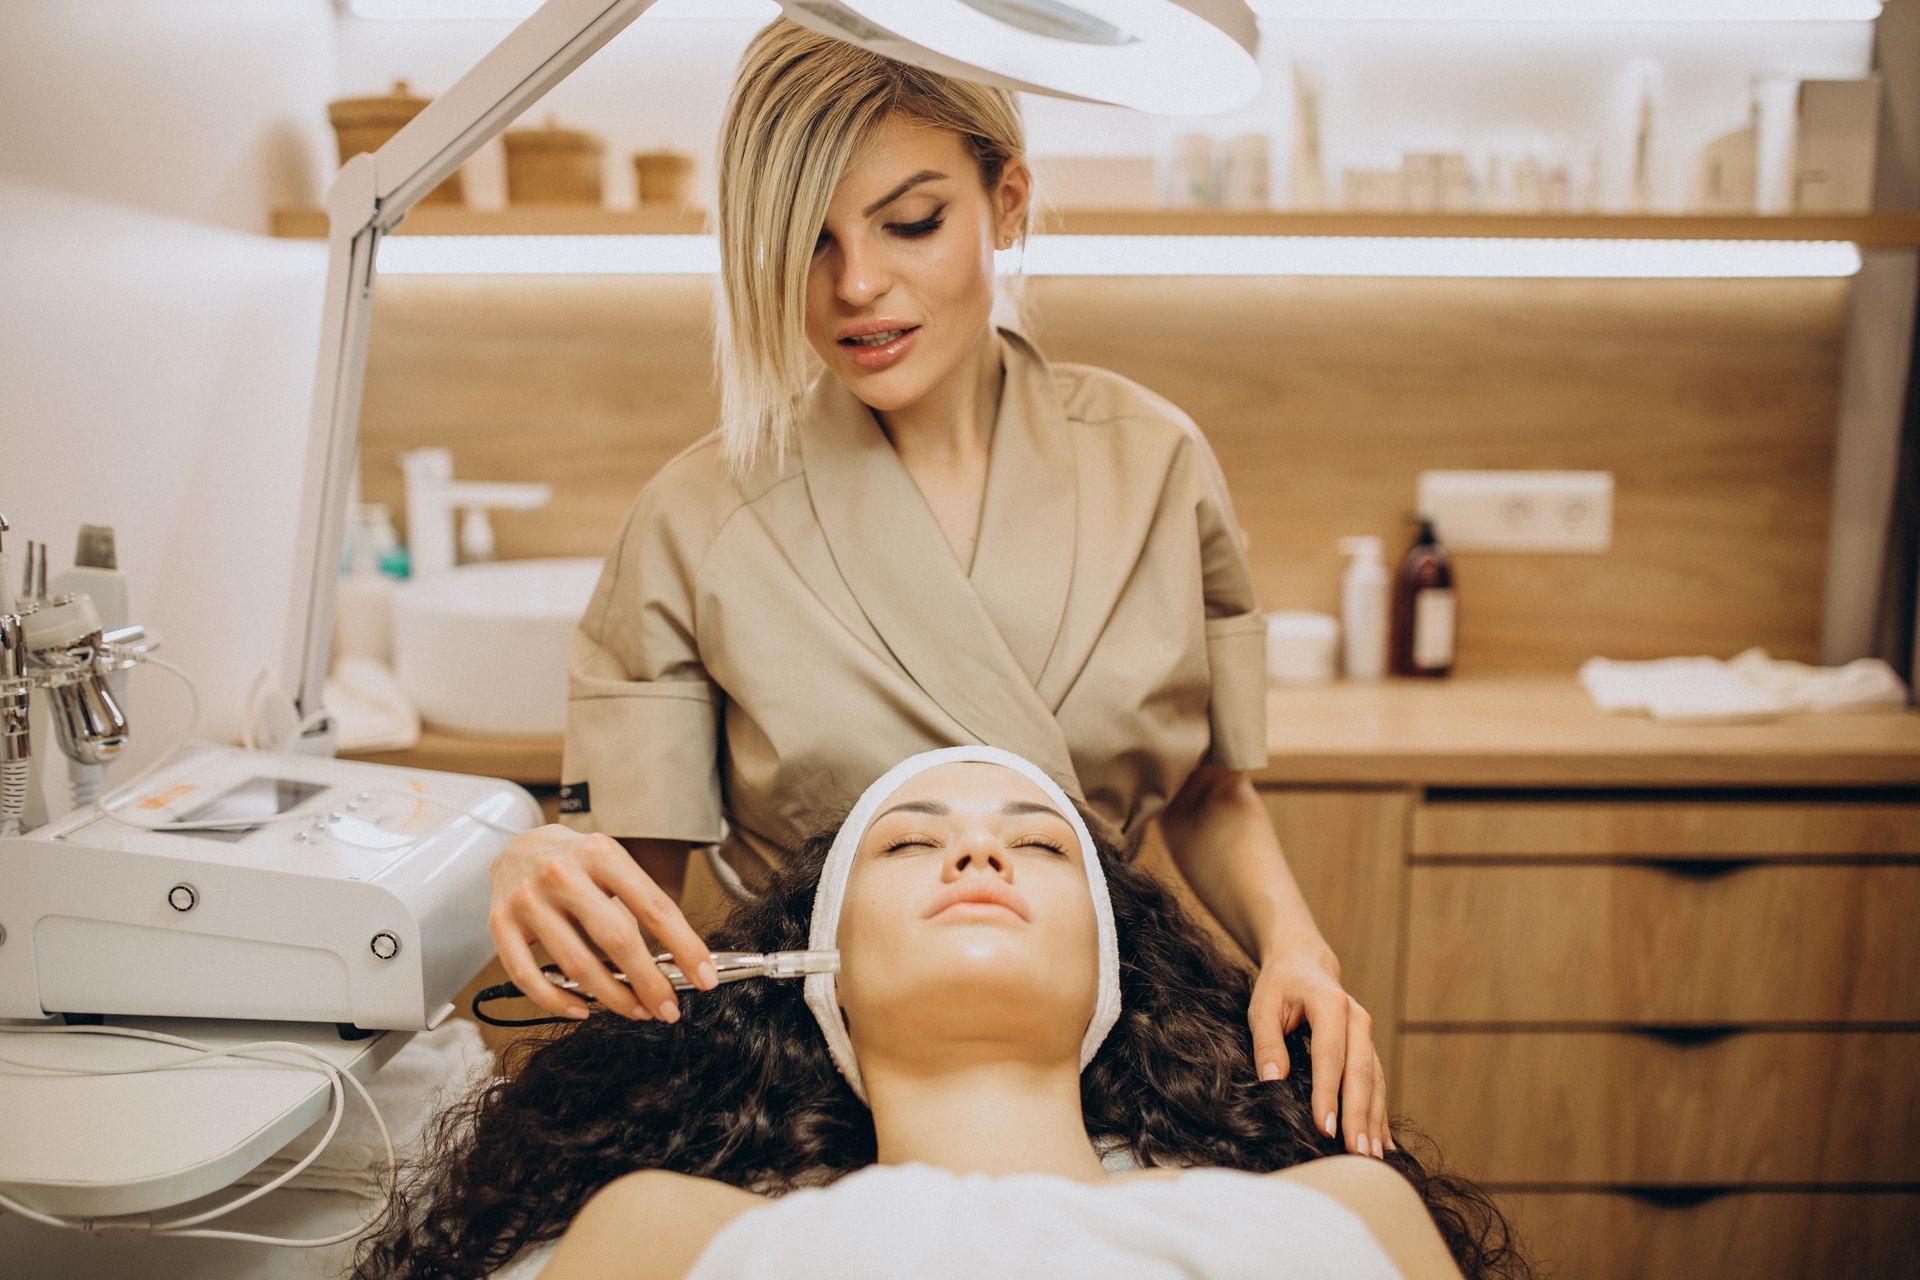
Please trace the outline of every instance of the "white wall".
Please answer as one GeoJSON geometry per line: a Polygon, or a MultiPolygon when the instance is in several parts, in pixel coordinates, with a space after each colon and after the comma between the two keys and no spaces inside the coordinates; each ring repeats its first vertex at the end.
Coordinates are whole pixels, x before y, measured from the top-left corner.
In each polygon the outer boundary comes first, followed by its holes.
{"type": "MultiPolygon", "coordinates": [[[[14,523],[8,550],[20,553],[28,536],[49,543],[52,571],[70,564],[79,523],[113,525],[135,617],[165,636],[165,653],[195,676],[204,702],[203,736],[232,738],[253,673],[280,655],[324,271],[324,247],[265,237],[269,208],[278,201],[317,202],[332,163],[323,105],[332,94],[334,16],[326,0],[10,1],[0,6],[0,276],[7,284],[0,320],[0,507],[14,523]]],[[[163,672],[132,673],[133,749],[117,776],[166,749],[184,726],[184,700],[163,672]]]]}

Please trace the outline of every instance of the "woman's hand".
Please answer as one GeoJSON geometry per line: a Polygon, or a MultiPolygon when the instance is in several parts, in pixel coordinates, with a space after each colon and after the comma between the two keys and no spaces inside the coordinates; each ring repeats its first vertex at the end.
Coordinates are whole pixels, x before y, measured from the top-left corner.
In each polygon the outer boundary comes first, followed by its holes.
{"type": "Polygon", "coordinates": [[[516,836],[494,859],[489,872],[492,891],[489,927],[507,975],[531,1001],[553,1013],[580,1019],[587,1016],[586,1004],[542,976],[529,944],[538,940],[564,972],[603,1005],[630,1018],[675,1021],[680,1015],[674,990],[654,961],[642,925],[672,953],[675,962],[703,991],[718,985],[709,950],[673,900],[618,841],[607,835],[578,833],[559,825],[546,825],[516,836]],[[628,977],[627,985],[615,980],[593,949],[595,945],[628,977]]]}
{"type": "Polygon", "coordinates": [[[1336,1115],[1349,1152],[1378,1157],[1394,1147],[1388,1127],[1385,1075],[1372,1040],[1370,1014],[1346,992],[1328,961],[1317,958],[1282,956],[1263,964],[1254,985],[1249,1011],[1257,1070],[1262,1080],[1283,1080],[1291,1069],[1284,1038],[1304,1021],[1309,1024],[1313,1073],[1312,1113],[1318,1126],[1330,1137],[1336,1136],[1336,1115]]]}

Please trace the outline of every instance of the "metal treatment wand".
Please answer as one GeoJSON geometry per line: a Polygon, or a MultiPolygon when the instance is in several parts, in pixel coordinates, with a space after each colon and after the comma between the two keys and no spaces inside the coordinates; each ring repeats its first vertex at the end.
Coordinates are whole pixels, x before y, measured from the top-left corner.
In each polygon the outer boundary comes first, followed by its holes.
{"type": "MultiPolygon", "coordinates": [[[[767,953],[714,951],[712,959],[720,985],[752,978],[793,979],[816,973],[838,973],[840,954],[836,951],[810,951],[798,950],[767,953]]],[[[671,953],[662,952],[653,959],[673,987],[679,991],[697,991],[699,987],[673,962],[671,953]]],[[[543,966],[542,972],[556,987],[578,993],[581,986],[556,965],[543,966]]],[[[610,971],[613,978],[625,984],[627,979],[623,972],[610,971]]]]}

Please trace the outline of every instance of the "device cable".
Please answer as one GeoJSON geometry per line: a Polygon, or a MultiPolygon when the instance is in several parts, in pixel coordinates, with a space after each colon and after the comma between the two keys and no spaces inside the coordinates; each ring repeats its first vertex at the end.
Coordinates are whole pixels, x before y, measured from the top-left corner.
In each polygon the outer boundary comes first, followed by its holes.
{"type": "Polygon", "coordinates": [[[285,1172],[249,1192],[209,1210],[183,1218],[155,1223],[150,1214],[75,1219],[44,1213],[0,1193],[0,1206],[44,1225],[92,1233],[108,1230],[126,1230],[156,1235],[222,1239],[298,1248],[328,1247],[355,1239],[377,1222],[394,1192],[398,1176],[398,1162],[390,1131],[376,1103],[360,1080],[308,1046],[286,1041],[260,1041],[218,1049],[187,1038],[136,1028],[76,1025],[8,1027],[9,1032],[33,1034],[78,1034],[107,1035],[174,1045],[192,1051],[191,1057],[141,1067],[98,1069],[36,1063],[0,1056],[0,1064],[33,1072],[95,1077],[121,1076],[191,1068],[221,1058],[245,1058],[281,1065],[296,1065],[265,1055],[286,1052],[305,1059],[328,1079],[332,1101],[328,1126],[312,1150],[285,1172]],[[200,1225],[225,1216],[283,1186],[305,1171],[331,1144],[346,1110],[345,1085],[352,1088],[366,1105],[380,1135],[386,1158],[386,1175],[376,1211],[356,1227],[319,1239],[291,1239],[244,1232],[205,1229],[200,1225]]]}

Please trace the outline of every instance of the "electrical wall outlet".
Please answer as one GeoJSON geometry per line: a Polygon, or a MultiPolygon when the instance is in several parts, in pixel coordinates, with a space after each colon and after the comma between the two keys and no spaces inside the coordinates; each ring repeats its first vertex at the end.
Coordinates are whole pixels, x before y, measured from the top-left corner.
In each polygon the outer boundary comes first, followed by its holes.
{"type": "Polygon", "coordinates": [[[1614,480],[1611,472],[1510,471],[1425,471],[1418,476],[1418,512],[1434,522],[1437,537],[1451,549],[1465,551],[1600,553],[1610,550],[1614,480]]]}

